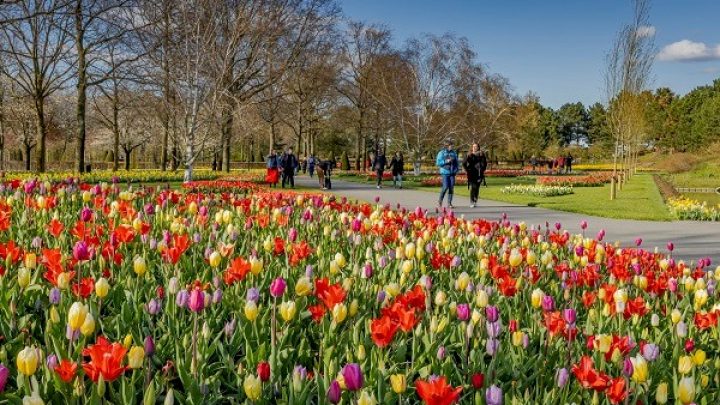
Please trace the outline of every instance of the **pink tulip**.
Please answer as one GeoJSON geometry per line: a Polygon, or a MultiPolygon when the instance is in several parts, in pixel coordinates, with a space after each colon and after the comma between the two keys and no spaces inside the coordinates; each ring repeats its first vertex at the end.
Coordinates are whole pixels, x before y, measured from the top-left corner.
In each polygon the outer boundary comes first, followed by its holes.
{"type": "Polygon", "coordinates": [[[281,277],[279,277],[274,280],[273,281],[270,286],[270,294],[274,297],[278,297],[283,295],[285,291],[286,287],[286,283],[284,279],[281,277]]]}

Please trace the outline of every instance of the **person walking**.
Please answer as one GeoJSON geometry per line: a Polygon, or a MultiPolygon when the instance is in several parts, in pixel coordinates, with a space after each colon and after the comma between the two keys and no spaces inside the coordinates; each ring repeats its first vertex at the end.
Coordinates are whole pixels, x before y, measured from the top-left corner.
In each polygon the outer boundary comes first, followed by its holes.
{"type": "Polygon", "coordinates": [[[448,195],[448,207],[453,209],[452,201],[454,193],[455,177],[459,169],[458,158],[457,152],[453,149],[453,145],[452,141],[446,141],[445,148],[439,151],[436,158],[436,164],[439,168],[439,172],[442,178],[442,187],[438,203],[438,207],[442,207],[443,201],[446,194],[448,195]]]}
{"type": "Polygon", "coordinates": [[[387,165],[387,161],[384,153],[381,149],[375,156],[372,165],[374,171],[376,172],[377,184],[376,188],[379,189],[381,188],[384,171],[387,165]]]}
{"type": "Polygon", "coordinates": [[[311,178],[315,175],[314,174],[316,163],[316,159],[313,153],[308,157],[307,161],[307,165],[308,173],[311,178]]]}
{"type": "Polygon", "coordinates": [[[479,194],[479,190],[482,179],[481,174],[484,171],[483,166],[487,166],[487,162],[483,152],[480,151],[477,143],[472,144],[471,152],[466,157],[463,162],[463,167],[467,175],[470,192],[471,208],[476,207],[479,194]]]}
{"type": "Polygon", "coordinates": [[[280,161],[275,150],[272,150],[266,159],[267,174],[266,175],[266,182],[272,187],[276,187],[279,180],[280,165],[280,161]]]}
{"type": "Polygon", "coordinates": [[[567,156],[565,157],[566,173],[568,173],[568,174],[572,172],[572,164],[574,159],[572,155],[568,152],[567,156]]]}
{"type": "Polygon", "coordinates": [[[402,153],[396,152],[391,161],[390,165],[392,173],[393,179],[393,186],[402,189],[402,183],[404,171],[404,161],[402,153]]]}
{"type": "Polygon", "coordinates": [[[295,173],[299,165],[297,157],[293,153],[292,148],[288,148],[282,160],[282,169],[284,175],[282,181],[282,188],[285,188],[285,184],[288,183],[291,188],[294,188],[294,179],[295,173]]]}

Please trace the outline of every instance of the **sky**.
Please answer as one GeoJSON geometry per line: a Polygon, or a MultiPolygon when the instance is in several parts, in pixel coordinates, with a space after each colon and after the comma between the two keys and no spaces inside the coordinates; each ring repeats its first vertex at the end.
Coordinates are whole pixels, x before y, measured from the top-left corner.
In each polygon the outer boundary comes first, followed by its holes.
{"type": "MultiPolygon", "coordinates": [[[[350,19],[386,25],[392,32],[394,44],[401,47],[405,40],[423,33],[441,34],[449,32],[468,39],[480,61],[493,72],[507,77],[518,95],[533,91],[544,105],[556,108],[567,102],[581,102],[587,105],[597,102],[604,102],[603,77],[606,56],[620,28],[632,18],[631,0],[340,0],[344,13],[350,19]]],[[[653,69],[652,88],[668,87],[681,95],[698,86],[707,84],[720,77],[720,30],[718,24],[720,13],[720,0],[653,0],[647,34],[653,35],[658,54],[653,69]]]]}

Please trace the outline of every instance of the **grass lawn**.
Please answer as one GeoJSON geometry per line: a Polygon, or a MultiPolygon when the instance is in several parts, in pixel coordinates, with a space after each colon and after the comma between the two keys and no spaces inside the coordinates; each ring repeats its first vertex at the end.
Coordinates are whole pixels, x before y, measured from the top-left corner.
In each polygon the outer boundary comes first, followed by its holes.
{"type": "Polygon", "coordinates": [[[720,194],[696,193],[683,193],[682,195],[693,200],[704,202],[709,206],[720,205],[720,194]]]}
{"type": "MultiPolygon", "coordinates": [[[[576,187],[573,194],[563,196],[547,197],[540,197],[524,195],[502,194],[502,187],[509,184],[527,184],[528,182],[519,182],[515,179],[493,179],[493,182],[488,181],[488,188],[482,187],[480,193],[480,198],[558,210],[611,218],[642,220],[664,221],[673,220],[651,176],[647,174],[635,175],[613,201],[609,201],[610,185],[599,187],[576,187]]],[[[464,186],[455,190],[459,195],[469,195],[469,191],[464,186]]]]}
{"type": "Polygon", "coordinates": [[[704,187],[713,188],[720,187],[720,162],[705,162],[700,164],[692,170],[684,172],[665,175],[665,178],[676,187],[680,187],[699,188],[704,187]]]}

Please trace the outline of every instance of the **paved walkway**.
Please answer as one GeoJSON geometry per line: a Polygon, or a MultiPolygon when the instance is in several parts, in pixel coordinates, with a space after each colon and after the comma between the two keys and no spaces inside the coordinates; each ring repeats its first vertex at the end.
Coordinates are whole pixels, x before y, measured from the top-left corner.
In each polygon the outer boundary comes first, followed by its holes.
{"type": "MultiPolygon", "coordinates": [[[[544,227],[546,222],[552,227],[558,222],[571,232],[580,233],[580,222],[585,219],[588,223],[586,234],[594,237],[602,228],[606,231],[605,241],[618,241],[624,246],[634,246],[637,238],[643,238],[642,246],[649,249],[656,247],[665,252],[667,242],[672,241],[675,246],[674,256],[688,261],[709,256],[713,262],[713,268],[720,263],[720,224],[711,222],[698,222],[686,221],[664,222],[610,219],[572,213],[487,200],[480,200],[477,208],[469,208],[469,197],[455,196],[454,201],[456,215],[468,218],[485,218],[491,220],[500,220],[505,213],[511,222],[524,222],[530,225],[540,225],[544,227]]],[[[395,189],[390,186],[379,190],[368,184],[345,181],[333,177],[333,193],[353,199],[371,202],[380,197],[380,203],[398,204],[409,209],[414,209],[419,206],[434,212],[439,194],[423,190],[395,189]]],[[[305,176],[296,177],[296,184],[307,187],[317,187],[317,180],[305,176]]]]}

